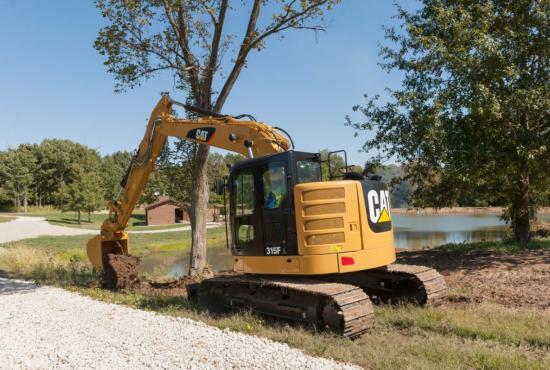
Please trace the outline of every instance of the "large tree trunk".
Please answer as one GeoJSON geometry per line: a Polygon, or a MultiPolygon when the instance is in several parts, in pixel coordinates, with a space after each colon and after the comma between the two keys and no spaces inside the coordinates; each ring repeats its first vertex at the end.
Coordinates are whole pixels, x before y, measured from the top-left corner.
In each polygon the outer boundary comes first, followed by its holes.
{"type": "Polygon", "coordinates": [[[209,147],[204,145],[200,145],[198,151],[193,172],[194,185],[192,191],[191,198],[192,196],[190,215],[190,220],[192,231],[192,244],[190,256],[189,275],[193,276],[202,274],[206,264],[206,236],[207,232],[206,228],[208,200],[207,171],[209,147]]]}
{"type": "Polygon", "coordinates": [[[533,212],[530,202],[530,183],[529,174],[521,175],[518,186],[518,192],[514,197],[511,207],[509,211],[513,230],[515,238],[522,246],[526,245],[530,240],[531,222],[531,215],[533,212]]]}
{"type": "Polygon", "coordinates": [[[78,224],[81,224],[81,211],[79,210],[77,210],[77,220],[78,224]]]}

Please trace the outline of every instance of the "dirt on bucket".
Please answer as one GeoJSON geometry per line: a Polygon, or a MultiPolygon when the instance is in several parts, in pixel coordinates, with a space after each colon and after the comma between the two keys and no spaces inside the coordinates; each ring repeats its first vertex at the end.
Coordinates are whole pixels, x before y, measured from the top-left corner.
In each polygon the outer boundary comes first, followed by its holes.
{"type": "Polygon", "coordinates": [[[131,255],[115,254],[105,254],[103,258],[104,271],[102,275],[102,283],[105,288],[114,289],[130,289],[138,286],[140,282],[138,274],[137,267],[139,260],[137,257],[131,255]]]}

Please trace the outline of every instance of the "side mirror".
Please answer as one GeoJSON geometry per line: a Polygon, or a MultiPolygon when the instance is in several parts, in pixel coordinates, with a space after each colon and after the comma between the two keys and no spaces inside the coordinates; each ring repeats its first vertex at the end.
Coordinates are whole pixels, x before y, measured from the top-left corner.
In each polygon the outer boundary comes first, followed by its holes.
{"type": "Polygon", "coordinates": [[[347,154],[345,150],[340,150],[336,151],[330,152],[329,151],[327,159],[329,172],[329,179],[332,180],[336,178],[342,178],[348,171],[347,158],[347,154]]]}

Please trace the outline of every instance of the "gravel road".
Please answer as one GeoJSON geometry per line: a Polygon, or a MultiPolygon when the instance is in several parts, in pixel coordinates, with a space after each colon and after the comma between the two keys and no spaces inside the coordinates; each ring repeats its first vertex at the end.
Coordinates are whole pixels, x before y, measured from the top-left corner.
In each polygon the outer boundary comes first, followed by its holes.
{"type": "Polygon", "coordinates": [[[98,231],[51,225],[42,217],[28,217],[18,216],[16,220],[0,223],[0,243],[9,242],[23,239],[36,237],[46,235],[50,236],[65,235],[73,235],[94,234],[98,231]]]}
{"type": "Polygon", "coordinates": [[[169,369],[181,368],[194,369],[349,369],[354,367],[329,360],[311,357],[286,345],[266,339],[211,327],[205,324],[187,319],[170,317],[117,305],[101,302],[57,288],[37,286],[27,282],[0,278],[0,369],[32,369],[43,368],[80,369],[105,369],[109,368],[122,369],[156,368],[169,369]]]}

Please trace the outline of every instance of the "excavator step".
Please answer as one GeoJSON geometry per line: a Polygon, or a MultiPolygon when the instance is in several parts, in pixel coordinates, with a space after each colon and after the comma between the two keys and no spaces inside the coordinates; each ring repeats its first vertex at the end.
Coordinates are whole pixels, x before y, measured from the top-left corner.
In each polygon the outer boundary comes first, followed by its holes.
{"type": "Polygon", "coordinates": [[[198,303],[215,313],[250,309],[255,312],[266,316],[308,324],[327,330],[346,337],[357,337],[372,326],[374,312],[369,296],[360,288],[352,285],[301,278],[254,276],[254,275],[239,276],[222,276],[204,280],[198,288],[198,303]]]}

